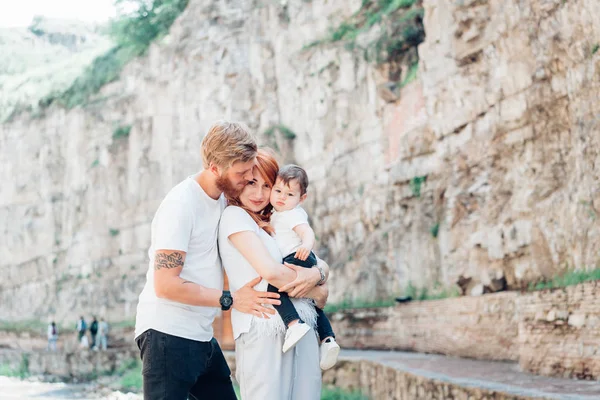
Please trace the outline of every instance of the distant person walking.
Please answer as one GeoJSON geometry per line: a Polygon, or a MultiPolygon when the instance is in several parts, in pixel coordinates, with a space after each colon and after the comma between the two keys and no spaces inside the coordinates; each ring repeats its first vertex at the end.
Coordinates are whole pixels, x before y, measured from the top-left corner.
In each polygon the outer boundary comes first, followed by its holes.
{"type": "Polygon", "coordinates": [[[52,321],[48,326],[47,332],[48,342],[47,350],[50,351],[57,351],[57,345],[58,333],[56,325],[54,321],[52,321]]]}
{"type": "Polygon", "coordinates": [[[98,331],[98,322],[95,316],[92,316],[93,320],[90,326],[91,339],[90,346],[91,350],[96,348],[96,339],[98,331]]]}
{"type": "Polygon", "coordinates": [[[107,340],[109,328],[108,323],[103,319],[105,318],[101,318],[98,329],[99,346],[100,350],[107,350],[107,340]]]}
{"type": "Polygon", "coordinates": [[[85,336],[85,333],[87,329],[87,325],[85,320],[83,316],[80,316],[80,318],[77,323],[77,327],[76,328],[78,336],[78,344],[81,346],[82,341],[85,336]]]}

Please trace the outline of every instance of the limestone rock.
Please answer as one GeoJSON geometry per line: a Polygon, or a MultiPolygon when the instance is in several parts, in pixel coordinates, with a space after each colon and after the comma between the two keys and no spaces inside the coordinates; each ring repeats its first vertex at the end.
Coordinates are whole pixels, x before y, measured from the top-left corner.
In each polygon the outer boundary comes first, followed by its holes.
{"type": "Polygon", "coordinates": [[[378,85],[386,80],[380,69],[336,44],[304,48],[323,37],[361,7],[361,1],[288,0],[284,19],[278,1],[260,6],[249,0],[214,3],[192,0],[167,37],[151,46],[147,54],[125,67],[118,80],[104,87],[93,104],[68,111],[53,105],[40,119],[24,114],[0,126],[0,224],[3,279],[0,291],[0,319],[40,318],[77,319],[73,314],[99,312],[111,319],[132,319],[146,270],[151,218],[168,189],[201,167],[198,152],[203,134],[215,119],[226,118],[245,121],[259,136],[274,126],[285,126],[296,135],[292,143],[275,141],[280,150],[306,168],[311,182],[306,207],[318,239],[316,252],[332,265],[331,302],[340,302],[347,296],[363,299],[399,296],[409,282],[416,287],[450,286],[462,276],[471,280],[465,292],[521,288],[572,266],[596,265],[599,259],[600,227],[597,221],[600,183],[599,52],[593,54],[589,39],[600,37],[594,16],[600,15],[600,2],[587,0],[561,2],[498,0],[463,2],[424,0],[426,40],[419,48],[419,78],[402,88],[399,96],[379,96],[378,85]],[[119,127],[131,127],[128,137],[112,137],[119,127]]]}

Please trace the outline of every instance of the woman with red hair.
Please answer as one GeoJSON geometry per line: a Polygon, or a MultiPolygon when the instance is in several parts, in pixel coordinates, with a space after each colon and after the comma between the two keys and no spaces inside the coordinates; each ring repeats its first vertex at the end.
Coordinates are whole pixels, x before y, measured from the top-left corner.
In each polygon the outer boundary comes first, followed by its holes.
{"type": "MultiPolygon", "coordinates": [[[[327,297],[327,285],[316,286],[322,277],[317,268],[305,268],[282,264],[282,255],[272,235],[273,230],[269,223],[272,207],[269,202],[271,190],[275,182],[279,166],[271,152],[261,149],[258,153],[256,165],[253,169],[253,179],[248,183],[239,196],[228,199],[228,205],[221,217],[219,229],[219,247],[223,265],[227,274],[232,292],[258,276],[264,278],[254,289],[265,292],[269,283],[280,288],[291,283],[290,296],[303,321],[315,328],[316,314],[311,298],[323,307],[327,297]]],[[[239,383],[243,400],[283,399],[288,400],[316,400],[320,398],[321,384],[321,372],[319,364],[319,349],[316,334],[306,334],[296,345],[292,351],[282,353],[281,349],[285,338],[286,327],[278,314],[269,317],[257,311],[253,314],[240,313],[233,309],[231,318],[236,348],[236,378],[239,383]]],[[[327,264],[319,260],[320,266],[327,270],[327,264]]]]}

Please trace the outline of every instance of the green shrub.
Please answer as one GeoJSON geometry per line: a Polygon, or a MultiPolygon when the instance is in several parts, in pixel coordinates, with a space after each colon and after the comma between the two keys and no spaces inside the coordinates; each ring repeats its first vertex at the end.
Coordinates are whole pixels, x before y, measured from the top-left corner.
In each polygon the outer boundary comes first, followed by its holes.
{"type": "Polygon", "coordinates": [[[411,66],[410,67],[405,77],[401,83],[401,87],[403,87],[415,80],[417,76],[418,70],[418,63],[416,63],[411,66]]]}
{"type": "Polygon", "coordinates": [[[437,223],[431,227],[430,230],[431,235],[436,239],[439,233],[439,223],[437,223]]]}
{"type": "Polygon", "coordinates": [[[134,47],[144,52],[154,40],[167,33],[172,24],[175,20],[187,6],[189,0],[116,0],[115,5],[124,9],[130,9],[130,12],[124,13],[111,24],[111,33],[119,45],[134,47]]]}
{"type": "Polygon", "coordinates": [[[30,375],[29,370],[29,355],[24,353],[21,357],[20,365],[16,369],[10,367],[10,364],[4,363],[0,365],[0,376],[17,377],[22,379],[26,378],[30,375]]]}
{"type": "Polygon", "coordinates": [[[420,197],[421,193],[421,188],[423,183],[426,182],[427,176],[419,176],[411,179],[410,183],[410,187],[412,192],[415,197],[420,197]]]}
{"type": "Polygon", "coordinates": [[[120,126],[116,128],[112,135],[113,139],[125,138],[129,136],[131,129],[131,125],[127,125],[125,126],[120,126]]]}
{"type": "Polygon", "coordinates": [[[425,34],[422,19],[425,11],[418,0],[363,0],[360,10],[329,33],[329,37],[314,42],[305,47],[309,48],[324,43],[345,42],[344,47],[351,51],[357,49],[362,51],[366,60],[382,63],[390,61],[397,61],[403,58],[411,48],[415,48],[424,40],[425,34]],[[381,33],[375,40],[363,48],[359,48],[356,42],[357,37],[370,29],[375,25],[379,25],[381,33]]]}
{"type": "Polygon", "coordinates": [[[134,389],[137,391],[141,391],[143,382],[142,377],[142,364],[136,360],[132,360],[135,362],[131,362],[126,366],[129,366],[129,369],[124,369],[120,368],[120,375],[122,376],[119,383],[122,389],[129,390],[134,389]]]}
{"type": "Polygon", "coordinates": [[[17,377],[19,376],[18,371],[10,367],[11,366],[7,363],[2,363],[4,364],[0,364],[0,376],[17,377]]]}
{"type": "Polygon", "coordinates": [[[368,398],[359,391],[347,391],[336,387],[330,386],[324,386],[322,390],[321,396],[321,400],[368,400],[368,398]]]}
{"type": "Polygon", "coordinates": [[[141,53],[140,49],[124,46],[116,46],[104,54],[96,58],[84,71],[64,93],[58,95],[46,97],[43,101],[38,104],[42,107],[50,105],[55,101],[61,105],[69,109],[82,104],[86,103],[90,96],[96,93],[105,85],[118,79],[123,66],[141,53]]]}
{"type": "Polygon", "coordinates": [[[23,353],[21,356],[21,361],[18,370],[18,376],[22,378],[25,378],[29,376],[29,354],[23,353]]]}
{"type": "Polygon", "coordinates": [[[92,95],[96,93],[105,85],[118,79],[124,65],[136,57],[144,54],[152,42],[168,32],[169,28],[177,17],[187,6],[189,0],[116,0],[115,5],[129,11],[124,13],[111,22],[110,33],[116,43],[115,47],[95,59],[64,93],[54,93],[39,100],[39,106],[43,108],[48,106],[55,102],[69,109],[87,103],[92,95]]]}
{"type": "Polygon", "coordinates": [[[269,127],[269,128],[265,130],[264,135],[270,138],[272,138],[275,136],[275,132],[278,131],[282,134],[285,139],[291,140],[295,139],[297,136],[295,132],[294,132],[289,128],[284,125],[280,124],[276,124],[278,125],[273,125],[269,127]]]}

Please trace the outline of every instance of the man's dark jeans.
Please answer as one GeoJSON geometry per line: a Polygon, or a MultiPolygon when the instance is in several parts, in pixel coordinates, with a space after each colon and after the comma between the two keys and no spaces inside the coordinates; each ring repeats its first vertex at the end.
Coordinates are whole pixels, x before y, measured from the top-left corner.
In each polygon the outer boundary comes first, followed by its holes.
{"type": "Polygon", "coordinates": [[[189,395],[189,400],[237,400],[230,377],[231,373],[220,347],[214,338],[207,342],[195,341],[167,334],[150,329],[139,336],[136,341],[139,348],[142,361],[143,391],[145,400],[187,400],[189,395]]]}
{"type": "MultiPolygon", "coordinates": [[[[298,313],[290,299],[287,293],[283,292],[280,295],[281,305],[274,305],[274,307],[287,327],[293,320],[301,320],[298,313]]],[[[331,324],[322,309],[315,307],[317,314],[317,332],[321,341],[328,337],[335,337],[331,324]]],[[[311,268],[317,264],[317,259],[312,251],[305,261],[303,261],[295,258],[295,253],[290,254],[283,259],[284,262],[306,268],[311,268]]],[[[279,289],[269,284],[267,290],[270,292],[279,293],[279,289]]]]}

